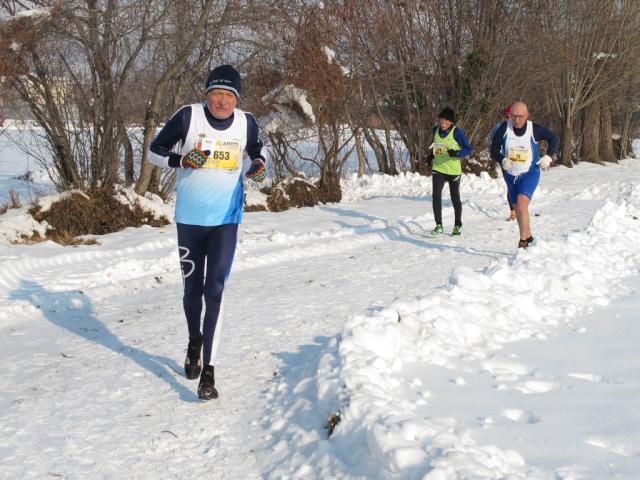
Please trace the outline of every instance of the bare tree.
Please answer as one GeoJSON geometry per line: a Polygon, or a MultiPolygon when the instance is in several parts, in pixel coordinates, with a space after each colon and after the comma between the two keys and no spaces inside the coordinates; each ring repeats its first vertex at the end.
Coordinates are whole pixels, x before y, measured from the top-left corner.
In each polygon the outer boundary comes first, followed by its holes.
{"type": "Polygon", "coordinates": [[[113,1],[100,2],[88,0],[68,2],[44,1],[30,2],[30,8],[15,10],[16,2],[3,2],[3,15],[14,14],[3,23],[2,40],[9,48],[7,59],[13,67],[9,82],[27,105],[38,124],[44,129],[46,139],[52,149],[55,175],[53,179],[58,189],[85,188],[114,183],[118,178],[123,120],[123,99],[130,77],[151,34],[151,29],[165,15],[155,0],[141,0],[124,3],[113,1]]]}
{"type": "MultiPolygon", "coordinates": [[[[243,58],[240,54],[232,52],[232,45],[251,42],[243,40],[246,26],[253,18],[245,13],[255,11],[239,1],[207,0],[133,0],[125,3],[114,0],[36,1],[27,3],[4,0],[0,2],[0,13],[3,17],[0,48],[3,62],[10,66],[7,77],[11,86],[29,107],[32,115],[45,132],[45,137],[53,152],[54,180],[58,188],[86,188],[121,181],[121,173],[128,184],[135,180],[135,157],[137,149],[141,154],[140,175],[136,183],[137,193],[144,193],[150,185],[160,192],[160,172],[152,169],[146,158],[147,149],[160,121],[170,114],[186,97],[191,101],[200,99],[206,72],[214,61],[232,53],[235,58],[243,58]],[[139,150],[132,143],[132,124],[142,128],[139,150]]],[[[165,187],[173,182],[169,173],[165,187]]]]}
{"type": "Polygon", "coordinates": [[[174,2],[164,7],[170,13],[160,27],[158,40],[149,47],[148,54],[151,60],[149,67],[153,72],[151,90],[147,95],[147,101],[142,125],[141,172],[136,184],[137,193],[142,194],[154,183],[154,190],[158,190],[160,171],[148,162],[147,155],[148,148],[156,132],[156,128],[162,119],[167,116],[168,107],[175,109],[180,92],[196,79],[203,83],[205,66],[209,65],[215,51],[230,42],[225,36],[226,29],[233,24],[232,17],[234,12],[235,2],[212,0],[203,0],[195,2],[174,2]],[[151,181],[155,170],[155,182],[151,181]]]}
{"type": "MultiPolygon", "coordinates": [[[[561,121],[561,157],[564,165],[572,166],[576,146],[580,139],[574,131],[583,112],[588,107],[592,107],[592,113],[587,111],[587,125],[601,117],[600,108],[607,104],[600,102],[640,73],[640,3],[635,0],[565,0],[552,2],[548,1],[525,2],[527,25],[527,35],[535,39],[542,54],[531,56],[538,69],[544,72],[548,92],[553,106],[561,121]]],[[[587,147],[594,148],[599,143],[590,141],[587,147]]]]}

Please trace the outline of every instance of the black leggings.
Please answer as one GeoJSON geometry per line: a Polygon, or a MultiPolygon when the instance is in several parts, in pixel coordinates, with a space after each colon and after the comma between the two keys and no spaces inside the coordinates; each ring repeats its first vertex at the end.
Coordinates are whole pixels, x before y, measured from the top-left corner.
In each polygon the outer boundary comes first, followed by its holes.
{"type": "Polygon", "coordinates": [[[448,183],[455,215],[455,226],[462,226],[461,219],[462,205],[460,197],[460,181],[461,175],[454,176],[433,171],[432,176],[432,198],[434,215],[436,224],[442,225],[442,193],[445,182],[448,183]]]}
{"type": "Polygon", "coordinates": [[[203,365],[208,365],[215,360],[217,348],[213,349],[215,338],[219,344],[220,328],[216,329],[219,320],[224,286],[232,265],[236,247],[238,224],[228,224],[210,227],[177,223],[178,241],[184,286],[183,305],[191,338],[200,336],[201,315],[204,299],[206,307],[202,324],[203,346],[203,365]]]}

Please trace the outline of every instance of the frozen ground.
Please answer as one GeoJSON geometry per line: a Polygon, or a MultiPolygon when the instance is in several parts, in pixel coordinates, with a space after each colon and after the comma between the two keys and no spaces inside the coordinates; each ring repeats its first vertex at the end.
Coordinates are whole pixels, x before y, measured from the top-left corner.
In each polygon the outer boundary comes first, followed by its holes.
{"type": "MultiPolygon", "coordinates": [[[[389,478],[632,479],[640,477],[640,444],[637,400],[640,395],[639,355],[640,175],[636,160],[604,167],[587,164],[545,172],[531,208],[535,245],[517,253],[517,226],[507,218],[502,181],[472,177],[463,178],[463,236],[432,238],[431,179],[415,177],[349,179],[343,203],[284,212],[247,214],[225,300],[225,327],[216,378],[220,399],[204,404],[197,399],[194,382],[185,379],[181,369],[186,342],[174,227],[133,229],[99,238],[99,245],[64,248],[48,242],[32,246],[0,244],[0,453],[2,478],[133,479],[163,478],[389,478]],[[324,427],[331,412],[340,412],[341,419],[330,438],[324,427]]],[[[447,199],[444,212],[446,232],[451,230],[453,213],[447,199]]]]}

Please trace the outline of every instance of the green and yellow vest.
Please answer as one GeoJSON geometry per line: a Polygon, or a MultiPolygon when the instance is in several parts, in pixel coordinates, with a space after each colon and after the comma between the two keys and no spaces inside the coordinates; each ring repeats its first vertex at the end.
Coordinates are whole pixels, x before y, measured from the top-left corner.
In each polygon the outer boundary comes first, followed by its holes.
{"type": "Polygon", "coordinates": [[[461,150],[460,146],[454,138],[454,132],[457,127],[453,126],[446,137],[442,138],[440,136],[440,128],[437,126],[434,137],[434,142],[432,151],[434,156],[432,167],[432,170],[445,174],[452,175],[460,175],[462,172],[461,167],[461,163],[459,158],[450,157],[447,151],[448,149],[461,150]]]}

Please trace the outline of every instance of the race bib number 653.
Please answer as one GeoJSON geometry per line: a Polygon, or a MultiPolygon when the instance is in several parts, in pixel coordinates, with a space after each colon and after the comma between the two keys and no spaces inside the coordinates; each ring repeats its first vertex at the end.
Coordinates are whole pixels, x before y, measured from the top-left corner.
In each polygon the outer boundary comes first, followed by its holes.
{"type": "Polygon", "coordinates": [[[201,150],[210,150],[211,153],[202,168],[211,169],[237,170],[241,159],[241,145],[239,141],[233,140],[210,140],[203,138],[201,150]]]}

